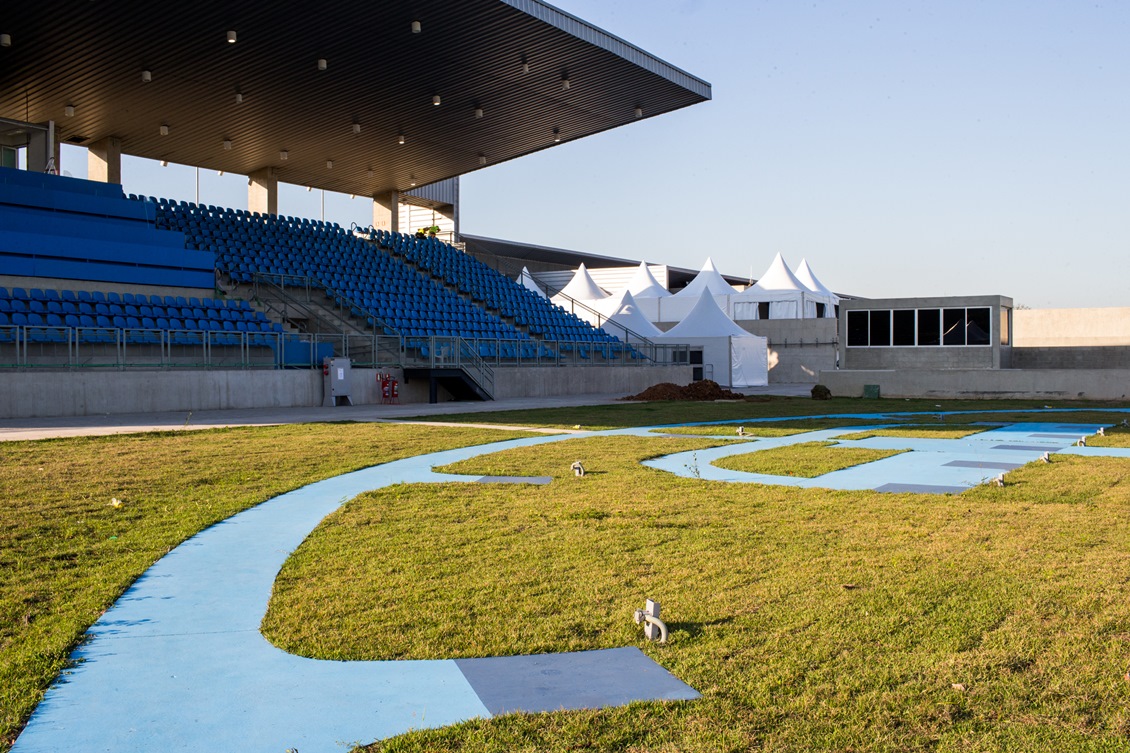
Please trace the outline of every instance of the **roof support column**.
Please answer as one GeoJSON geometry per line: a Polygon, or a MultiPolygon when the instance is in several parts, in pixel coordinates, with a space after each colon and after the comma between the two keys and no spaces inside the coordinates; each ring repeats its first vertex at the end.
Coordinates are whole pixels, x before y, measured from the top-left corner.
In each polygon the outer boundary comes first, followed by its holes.
{"type": "Polygon", "coordinates": [[[113,137],[108,137],[88,145],[88,178],[94,181],[120,184],[122,180],[121,175],[121,142],[119,138],[113,137]]]}
{"type": "Polygon", "coordinates": [[[277,172],[274,167],[267,167],[249,174],[248,203],[248,211],[263,214],[278,214],[278,185],[277,172]]]}
{"type": "Polygon", "coordinates": [[[373,195],[373,211],[372,224],[375,229],[391,232],[399,232],[399,192],[394,190],[387,194],[373,195]]]}

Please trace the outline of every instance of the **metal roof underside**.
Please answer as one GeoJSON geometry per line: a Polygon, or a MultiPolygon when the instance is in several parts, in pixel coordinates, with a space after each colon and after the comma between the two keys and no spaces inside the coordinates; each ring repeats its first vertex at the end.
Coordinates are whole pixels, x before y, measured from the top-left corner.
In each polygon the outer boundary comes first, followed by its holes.
{"type": "Polygon", "coordinates": [[[121,138],[122,153],[243,174],[274,166],[279,180],[363,196],[403,190],[481,169],[480,154],[489,166],[553,146],[556,127],[563,143],[636,121],[635,107],[648,118],[710,99],[710,85],[585,22],[536,0],[415,0],[404,2],[343,0],[315,3],[256,0],[156,4],[121,1],[64,0],[8,4],[0,21],[13,44],[0,50],[0,117],[37,123],[55,120],[58,141],[87,145],[107,137],[121,138]],[[237,31],[238,42],[228,44],[227,31],[237,31]],[[423,31],[414,35],[410,23],[419,20],[423,31]],[[143,84],[142,70],[151,70],[152,81],[143,84]],[[327,70],[318,71],[318,58],[327,60],[327,70]],[[74,106],[74,117],[64,116],[66,105],[74,106]]]}

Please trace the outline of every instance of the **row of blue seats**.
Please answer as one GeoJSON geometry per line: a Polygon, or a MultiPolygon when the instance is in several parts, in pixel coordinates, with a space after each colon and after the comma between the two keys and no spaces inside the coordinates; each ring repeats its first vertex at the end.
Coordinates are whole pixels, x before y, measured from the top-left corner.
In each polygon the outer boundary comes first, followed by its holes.
{"type": "Polygon", "coordinates": [[[96,291],[83,291],[44,289],[33,288],[29,290],[19,287],[14,287],[10,290],[0,286],[0,299],[50,302],[48,301],[150,305],[189,307],[220,308],[228,307],[249,310],[250,306],[246,300],[238,299],[225,300],[221,299],[174,296],[168,296],[96,291]]]}
{"type": "Polygon", "coordinates": [[[10,313],[15,312],[24,313],[120,316],[190,318],[220,320],[265,320],[266,316],[262,312],[239,308],[212,308],[153,305],[141,305],[114,303],[94,303],[84,302],[28,300],[0,298],[0,312],[10,313]]]}
{"type": "Polygon", "coordinates": [[[104,315],[47,314],[0,311],[0,326],[53,327],[141,329],[219,331],[234,332],[283,332],[281,324],[268,321],[189,319],[161,317],[108,316],[104,315]]]}

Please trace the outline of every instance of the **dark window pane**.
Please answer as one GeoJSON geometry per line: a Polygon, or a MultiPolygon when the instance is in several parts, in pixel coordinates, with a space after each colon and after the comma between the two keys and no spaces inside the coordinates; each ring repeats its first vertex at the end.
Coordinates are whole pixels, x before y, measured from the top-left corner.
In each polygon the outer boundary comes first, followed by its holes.
{"type": "Polygon", "coordinates": [[[758,302],[758,318],[763,320],[770,319],[770,306],[769,302],[758,302]]]}
{"type": "Polygon", "coordinates": [[[966,313],[966,345],[990,345],[990,308],[969,308],[966,313]]]}
{"type": "Polygon", "coordinates": [[[847,312],[847,328],[848,346],[866,346],[869,344],[868,337],[868,311],[863,311],[854,310],[847,312]]]}
{"type": "Polygon", "coordinates": [[[943,345],[965,345],[965,309],[943,309],[943,345]]]}
{"type": "Polygon", "coordinates": [[[918,325],[918,346],[935,346],[940,345],[940,326],[941,322],[940,311],[936,309],[921,309],[917,311],[918,325]]]}
{"type": "Polygon", "coordinates": [[[892,341],[894,346],[915,346],[915,310],[897,310],[892,312],[892,341]]]}
{"type": "Polygon", "coordinates": [[[826,305],[822,303],[815,303],[816,313],[816,318],[824,318],[826,305]]]}
{"type": "Polygon", "coordinates": [[[870,311],[870,327],[869,334],[871,346],[886,346],[890,345],[890,311],[870,311]]]}

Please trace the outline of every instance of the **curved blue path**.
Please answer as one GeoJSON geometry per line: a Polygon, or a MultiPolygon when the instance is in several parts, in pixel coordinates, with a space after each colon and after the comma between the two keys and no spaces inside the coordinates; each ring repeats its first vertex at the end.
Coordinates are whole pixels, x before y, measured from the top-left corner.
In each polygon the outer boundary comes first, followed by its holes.
{"type": "Polygon", "coordinates": [[[194,536],[153,565],[88,631],[89,640],[72,657],[76,663],[49,690],[13,747],[14,753],[74,751],[186,751],[214,753],[228,751],[333,751],[426,727],[436,727],[516,709],[506,692],[517,684],[525,688],[523,710],[590,707],[640,700],[689,699],[699,695],[634,648],[535,657],[465,660],[466,670],[453,660],[349,662],[314,660],[288,654],[270,644],[259,632],[275,579],[285,560],[322,519],[355,495],[396,483],[478,481],[483,477],[435,474],[430,468],[483,454],[571,438],[565,435],[499,442],[396,461],[315,483],[246,510],[194,536]]]}
{"type": "MultiPolygon", "coordinates": [[[[151,567],[88,631],[88,641],[73,655],[74,665],[53,684],[13,747],[15,753],[38,751],[258,751],[281,753],[289,748],[307,753],[338,750],[420,728],[436,727],[507,711],[597,707],[643,700],[695,698],[699,695],[634,648],[532,657],[505,657],[469,660],[342,662],[306,659],[285,653],[267,642],[259,631],[275,579],[285,560],[326,515],[357,494],[396,483],[482,481],[481,477],[436,474],[430,469],[483,454],[576,438],[576,434],[512,440],[395,461],[306,486],[238,514],[190,538],[151,567]]],[[[1067,447],[1087,426],[1048,425],[986,432],[977,440],[910,440],[918,451],[859,467],[873,475],[863,482],[844,470],[815,480],[733,473],[708,465],[711,458],[863,430],[853,427],[743,443],[650,461],[649,465],[689,476],[692,461],[701,478],[844,488],[877,488],[866,484],[898,477],[897,458],[933,456],[928,467],[972,470],[960,464],[962,453],[945,452],[967,446],[974,463],[1030,461],[1047,449],[1082,454],[1130,456],[1130,451],[1067,447]]],[[[647,428],[588,433],[587,435],[647,434],[647,428]]],[[[859,443],[906,445],[909,440],[876,438],[859,443]]]]}

